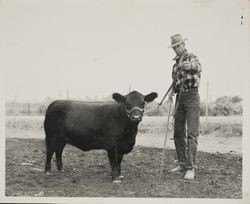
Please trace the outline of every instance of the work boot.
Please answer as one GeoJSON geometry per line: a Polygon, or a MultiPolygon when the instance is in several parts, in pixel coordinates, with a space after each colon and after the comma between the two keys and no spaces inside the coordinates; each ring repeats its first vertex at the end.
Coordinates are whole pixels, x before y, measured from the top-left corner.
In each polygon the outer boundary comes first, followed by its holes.
{"type": "Polygon", "coordinates": [[[195,176],[195,172],[194,169],[188,169],[184,177],[185,180],[193,180],[195,176]]]}
{"type": "Polygon", "coordinates": [[[184,167],[183,169],[179,164],[178,166],[170,170],[168,170],[172,173],[179,173],[183,171],[184,171],[184,167]]]}

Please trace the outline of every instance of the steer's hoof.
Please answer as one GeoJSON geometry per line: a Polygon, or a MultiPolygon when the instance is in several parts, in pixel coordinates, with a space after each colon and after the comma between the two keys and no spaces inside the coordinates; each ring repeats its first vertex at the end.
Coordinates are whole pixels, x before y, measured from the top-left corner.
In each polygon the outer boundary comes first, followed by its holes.
{"type": "Polygon", "coordinates": [[[121,180],[120,179],[117,179],[113,180],[113,183],[121,183],[121,180]]]}
{"type": "Polygon", "coordinates": [[[48,176],[52,175],[51,171],[47,171],[46,170],[45,175],[48,176]]]}
{"type": "Polygon", "coordinates": [[[121,175],[117,178],[122,179],[124,179],[124,177],[125,176],[121,175]]]}

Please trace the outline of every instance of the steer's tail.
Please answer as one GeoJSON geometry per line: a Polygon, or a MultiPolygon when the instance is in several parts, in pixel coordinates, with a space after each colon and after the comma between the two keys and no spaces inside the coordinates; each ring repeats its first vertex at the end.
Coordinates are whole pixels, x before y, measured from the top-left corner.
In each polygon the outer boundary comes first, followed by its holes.
{"type": "Polygon", "coordinates": [[[65,144],[64,137],[64,122],[68,107],[68,101],[55,101],[49,105],[46,112],[44,124],[45,135],[46,153],[46,162],[45,171],[48,172],[51,170],[51,160],[54,153],[55,152],[60,148],[58,145],[63,146],[60,144],[65,144]]]}
{"type": "Polygon", "coordinates": [[[44,124],[44,128],[46,136],[45,138],[46,144],[46,149],[51,151],[55,151],[55,145],[56,139],[63,139],[62,134],[63,134],[65,117],[67,111],[68,103],[70,102],[66,101],[55,101],[49,105],[46,112],[44,124]]]}

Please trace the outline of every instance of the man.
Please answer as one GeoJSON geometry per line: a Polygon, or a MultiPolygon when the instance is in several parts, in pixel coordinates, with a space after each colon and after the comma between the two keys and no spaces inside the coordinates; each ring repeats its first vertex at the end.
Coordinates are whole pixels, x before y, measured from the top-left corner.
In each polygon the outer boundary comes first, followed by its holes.
{"type": "Polygon", "coordinates": [[[200,81],[201,74],[201,67],[200,63],[195,55],[191,53],[188,53],[185,47],[185,42],[187,38],[183,39],[180,34],[176,34],[171,37],[171,46],[176,54],[175,61],[172,72],[173,87],[170,93],[169,99],[172,100],[172,96],[176,93],[175,113],[174,118],[174,139],[177,157],[179,165],[175,168],[169,171],[172,172],[181,172],[185,173],[184,179],[193,180],[195,176],[195,172],[197,156],[197,148],[198,144],[197,140],[199,132],[200,99],[198,89],[200,81]]]}

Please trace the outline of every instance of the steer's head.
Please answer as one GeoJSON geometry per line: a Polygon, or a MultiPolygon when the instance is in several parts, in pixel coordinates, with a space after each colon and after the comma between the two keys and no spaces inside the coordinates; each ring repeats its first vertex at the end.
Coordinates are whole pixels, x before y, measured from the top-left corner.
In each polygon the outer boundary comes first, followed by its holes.
{"type": "Polygon", "coordinates": [[[140,93],[136,91],[133,91],[128,94],[124,96],[118,93],[113,93],[112,98],[113,96],[113,99],[122,104],[125,110],[126,114],[132,122],[140,122],[142,119],[145,107],[147,103],[151,102],[158,96],[157,93],[153,92],[147,95],[143,95],[140,93]]]}

